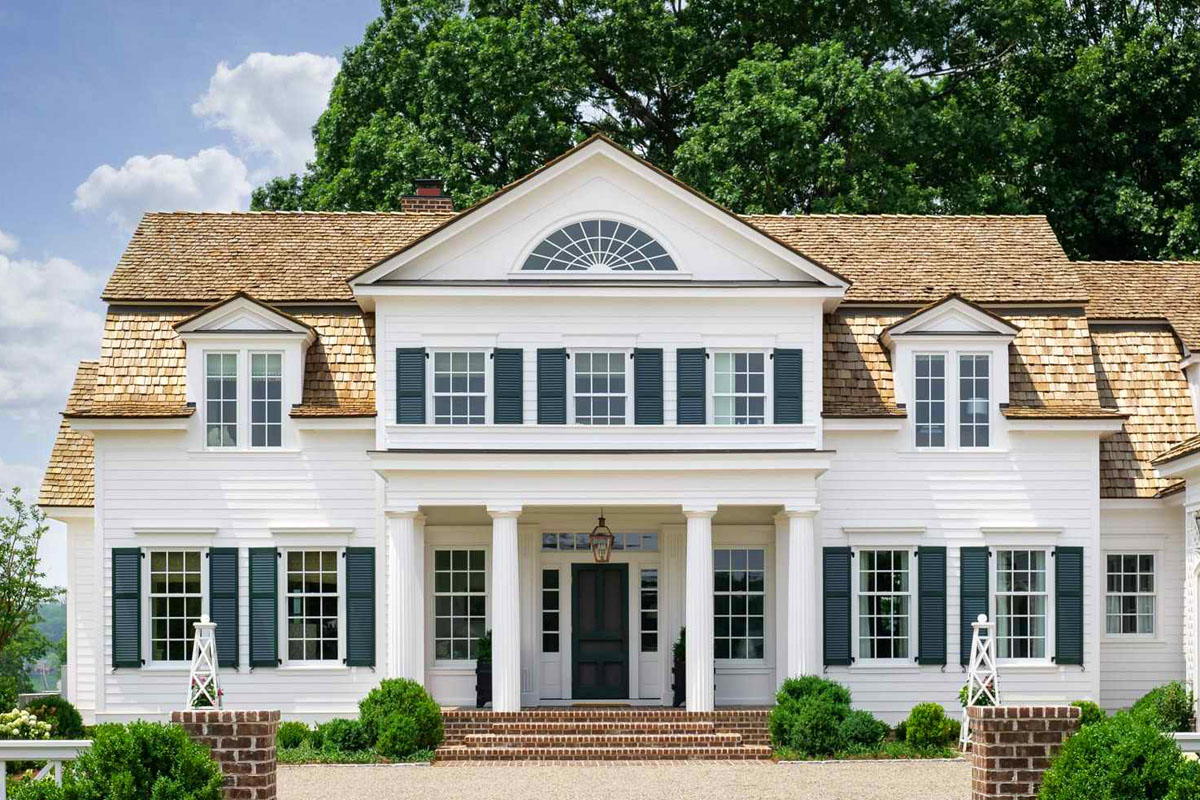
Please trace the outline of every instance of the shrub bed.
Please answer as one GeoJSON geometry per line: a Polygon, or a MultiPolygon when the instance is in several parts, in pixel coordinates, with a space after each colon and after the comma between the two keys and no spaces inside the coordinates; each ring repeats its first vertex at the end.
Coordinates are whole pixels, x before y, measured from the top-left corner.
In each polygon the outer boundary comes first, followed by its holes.
{"type": "Polygon", "coordinates": [[[88,737],[80,713],[70,702],[60,696],[48,696],[30,703],[25,709],[42,721],[51,724],[50,735],[53,739],[81,740],[88,737]]]}

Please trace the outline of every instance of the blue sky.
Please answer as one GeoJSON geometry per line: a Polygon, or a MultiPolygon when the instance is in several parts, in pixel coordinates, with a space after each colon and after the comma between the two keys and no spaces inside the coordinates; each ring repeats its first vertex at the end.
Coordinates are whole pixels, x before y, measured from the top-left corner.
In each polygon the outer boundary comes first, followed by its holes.
{"type": "MultiPolygon", "coordinates": [[[[20,485],[27,496],[36,495],[75,363],[98,354],[103,307],[97,297],[142,210],[224,210],[247,207],[249,188],[272,174],[297,169],[311,151],[307,131],[319,113],[343,49],[360,41],[366,24],[379,14],[378,0],[255,0],[251,2],[94,2],[90,0],[6,0],[0,7],[0,486],[20,485]]],[[[51,579],[64,581],[61,531],[55,531],[45,549],[51,579]]]]}

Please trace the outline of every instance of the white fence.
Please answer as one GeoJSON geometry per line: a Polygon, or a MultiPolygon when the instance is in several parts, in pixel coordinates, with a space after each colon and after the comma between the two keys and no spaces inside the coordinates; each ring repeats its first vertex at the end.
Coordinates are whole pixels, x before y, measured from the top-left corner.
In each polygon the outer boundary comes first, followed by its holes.
{"type": "Polygon", "coordinates": [[[91,740],[0,740],[0,800],[5,800],[7,787],[4,778],[8,761],[24,761],[47,762],[45,767],[38,773],[37,779],[43,779],[52,772],[55,782],[62,785],[62,766],[64,762],[74,760],[84,751],[91,747],[91,740]]]}

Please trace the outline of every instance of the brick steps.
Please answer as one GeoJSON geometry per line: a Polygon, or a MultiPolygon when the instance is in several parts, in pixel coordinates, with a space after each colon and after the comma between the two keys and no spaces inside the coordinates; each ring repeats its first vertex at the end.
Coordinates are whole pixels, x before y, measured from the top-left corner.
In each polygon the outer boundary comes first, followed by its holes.
{"type": "Polygon", "coordinates": [[[689,713],[681,709],[644,707],[596,708],[532,708],[518,712],[495,712],[471,709],[444,709],[445,740],[437,755],[441,761],[586,761],[615,760],[757,760],[771,757],[766,709],[724,709],[706,713],[689,713]]]}

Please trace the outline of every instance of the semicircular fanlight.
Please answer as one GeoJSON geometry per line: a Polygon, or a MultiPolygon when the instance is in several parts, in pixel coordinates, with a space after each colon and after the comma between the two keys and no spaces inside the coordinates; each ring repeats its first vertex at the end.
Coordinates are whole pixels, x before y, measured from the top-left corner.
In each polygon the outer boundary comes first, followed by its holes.
{"type": "Polygon", "coordinates": [[[604,271],[627,272],[678,271],[671,257],[659,242],[638,228],[623,222],[601,219],[594,219],[572,223],[559,229],[542,240],[526,259],[521,271],[604,271]]]}

